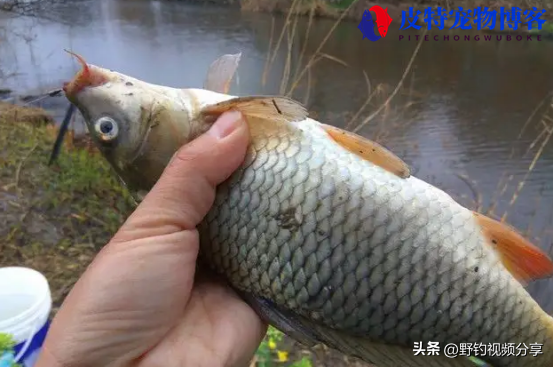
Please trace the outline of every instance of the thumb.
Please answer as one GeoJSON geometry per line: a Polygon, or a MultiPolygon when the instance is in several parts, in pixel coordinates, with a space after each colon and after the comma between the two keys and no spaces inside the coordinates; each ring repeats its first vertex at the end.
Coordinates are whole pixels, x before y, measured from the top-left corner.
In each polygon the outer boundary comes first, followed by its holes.
{"type": "Polygon", "coordinates": [[[239,166],[244,160],[249,138],[248,126],[240,112],[236,111],[231,111],[223,114],[206,133],[187,144],[177,151],[169,163],[158,181],[113,239],[118,242],[194,229],[208,212],[215,198],[215,190],[216,186],[226,180],[239,166]]]}

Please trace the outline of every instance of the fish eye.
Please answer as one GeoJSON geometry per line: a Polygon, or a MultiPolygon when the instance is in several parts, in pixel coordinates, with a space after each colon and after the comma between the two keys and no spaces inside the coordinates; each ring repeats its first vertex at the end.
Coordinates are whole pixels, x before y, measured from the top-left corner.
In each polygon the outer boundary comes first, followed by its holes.
{"type": "Polygon", "coordinates": [[[98,119],[95,123],[95,129],[98,134],[103,141],[110,141],[116,138],[118,134],[118,126],[115,120],[109,117],[104,116],[98,119]]]}

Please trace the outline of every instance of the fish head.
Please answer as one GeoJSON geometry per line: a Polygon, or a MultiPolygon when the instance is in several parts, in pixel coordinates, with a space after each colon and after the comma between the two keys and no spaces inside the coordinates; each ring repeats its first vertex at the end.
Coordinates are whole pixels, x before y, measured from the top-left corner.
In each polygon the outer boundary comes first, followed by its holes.
{"type": "Polygon", "coordinates": [[[82,68],[69,83],[65,83],[63,89],[68,100],[78,108],[84,119],[92,139],[97,147],[114,169],[122,181],[131,189],[148,191],[160,177],[168,162],[179,147],[191,140],[197,133],[193,133],[189,109],[182,105],[182,98],[178,98],[180,89],[154,85],[127,75],[86,63],[80,55],[72,54],[81,62],[82,68]]]}

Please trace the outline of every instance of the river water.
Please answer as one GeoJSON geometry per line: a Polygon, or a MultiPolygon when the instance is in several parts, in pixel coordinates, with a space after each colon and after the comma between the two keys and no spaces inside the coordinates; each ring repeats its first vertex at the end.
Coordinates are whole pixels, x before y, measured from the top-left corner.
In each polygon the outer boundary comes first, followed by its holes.
{"type": "MultiPolygon", "coordinates": [[[[419,177],[431,181],[469,206],[477,191],[485,207],[496,201],[496,215],[502,215],[509,209],[508,222],[522,231],[531,230],[537,244],[552,254],[552,141],[548,140],[529,174],[528,168],[542,142],[540,116],[545,113],[552,117],[552,111],[548,100],[522,130],[527,120],[552,90],[552,41],[453,40],[454,32],[436,30],[439,41],[424,41],[412,67],[397,95],[360,133],[365,136],[378,139],[408,162],[419,177]],[[525,180],[516,201],[509,205],[521,180],[525,180]],[[469,185],[459,175],[476,181],[469,185]],[[443,41],[444,34],[450,34],[450,40],[443,41]]],[[[282,46],[276,54],[265,83],[261,82],[272,34],[274,43],[284,23],[284,16],[244,13],[237,9],[192,5],[177,1],[131,0],[70,1],[44,13],[48,19],[0,17],[4,41],[0,49],[0,65],[4,74],[12,74],[1,86],[23,93],[49,90],[70,79],[78,68],[76,63],[63,49],[70,49],[84,56],[87,61],[152,82],[177,87],[201,87],[208,65],[221,54],[242,52],[242,60],[231,93],[241,95],[279,92],[288,51],[282,46]]],[[[407,40],[408,31],[398,31],[399,25],[391,26],[387,37],[376,42],[363,40],[355,22],[340,24],[320,51],[345,62],[347,67],[325,57],[310,70],[310,91],[306,105],[324,122],[343,127],[367,99],[367,84],[363,72],[367,73],[372,90],[380,91],[355,121],[360,121],[378,108],[399,82],[417,44],[416,39],[407,40]]],[[[310,59],[333,24],[333,20],[319,19],[312,23],[303,61],[310,59]]],[[[552,313],[552,280],[543,280],[530,284],[529,291],[548,312],[552,313]]],[[[291,46],[293,72],[299,64],[302,44],[296,41],[291,46]]],[[[58,116],[63,114],[64,101],[60,98],[48,104],[58,116]]],[[[297,24],[297,34],[304,36],[309,19],[300,18],[297,24]]],[[[294,96],[304,102],[307,88],[304,83],[294,96]]]]}

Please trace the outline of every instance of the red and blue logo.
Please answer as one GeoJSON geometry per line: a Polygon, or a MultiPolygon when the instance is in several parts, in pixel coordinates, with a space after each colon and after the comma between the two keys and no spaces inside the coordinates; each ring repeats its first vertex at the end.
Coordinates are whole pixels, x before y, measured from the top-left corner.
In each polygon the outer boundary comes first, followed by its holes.
{"type": "Polygon", "coordinates": [[[392,22],[392,19],[387,12],[388,7],[384,9],[378,5],[375,5],[368,9],[370,10],[365,10],[361,21],[358,26],[363,35],[363,39],[367,38],[374,42],[386,36],[389,27],[392,22]],[[375,19],[374,21],[372,14],[372,10],[375,14],[375,19]],[[377,30],[377,33],[374,31],[377,30]]]}

